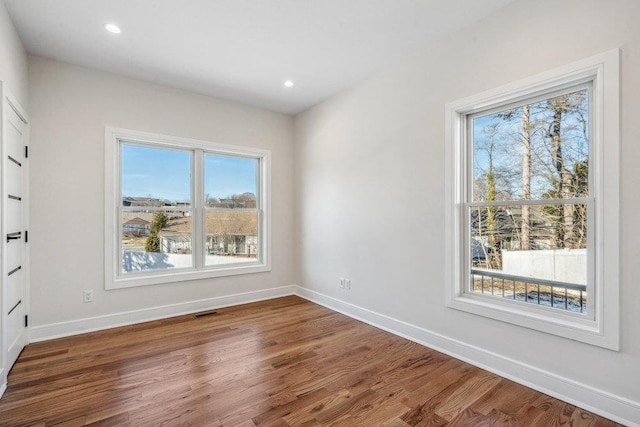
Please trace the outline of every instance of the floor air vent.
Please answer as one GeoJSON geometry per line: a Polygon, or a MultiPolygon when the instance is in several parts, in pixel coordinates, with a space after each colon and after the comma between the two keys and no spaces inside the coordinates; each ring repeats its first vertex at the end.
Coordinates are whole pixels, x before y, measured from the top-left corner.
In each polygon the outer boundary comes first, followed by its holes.
{"type": "Polygon", "coordinates": [[[218,315],[218,312],[216,311],[207,311],[209,312],[204,312],[198,313],[194,315],[195,318],[199,318],[209,316],[218,315]]]}

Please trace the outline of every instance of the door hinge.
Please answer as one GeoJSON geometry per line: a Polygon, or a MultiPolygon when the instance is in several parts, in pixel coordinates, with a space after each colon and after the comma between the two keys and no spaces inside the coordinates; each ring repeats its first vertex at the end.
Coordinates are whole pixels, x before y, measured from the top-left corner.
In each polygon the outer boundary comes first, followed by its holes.
{"type": "Polygon", "coordinates": [[[28,327],[28,315],[25,315],[25,327],[28,327]]]}
{"type": "Polygon", "coordinates": [[[25,146],[25,158],[28,158],[29,150],[28,151],[28,146],[25,146]]]}
{"type": "Polygon", "coordinates": [[[25,243],[28,243],[28,230],[25,230],[25,243]]]}

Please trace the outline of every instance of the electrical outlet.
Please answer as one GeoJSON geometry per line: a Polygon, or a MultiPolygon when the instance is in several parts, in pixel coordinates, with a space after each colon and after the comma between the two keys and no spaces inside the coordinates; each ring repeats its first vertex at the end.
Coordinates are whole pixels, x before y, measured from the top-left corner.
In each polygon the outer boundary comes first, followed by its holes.
{"type": "Polygon", "coordinates": [[[83,301],[84,303],[88,303],[93,301],[93,291],[91,290],[84,290],[83,295],[83,301]]]}
{"type": "Polygon", "coordinates": [[[351,279],[344,279],[345,284],[344,288],[347,290],[350,290],[351,288],[351,279]]]}

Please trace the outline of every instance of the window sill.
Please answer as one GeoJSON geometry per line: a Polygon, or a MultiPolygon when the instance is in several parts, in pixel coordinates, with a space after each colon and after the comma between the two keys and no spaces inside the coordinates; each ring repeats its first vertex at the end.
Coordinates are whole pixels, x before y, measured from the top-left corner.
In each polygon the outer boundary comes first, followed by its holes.
{"type": "Polygon", "coordinates": [[[619,351],[619,341],[614,334],[605,334],[601,323],[578,314],[558,312],[554,309],[528,305],[528,303],[515,303],[511,301],[502,301],[498,298],[493,298],[467,294],[451,297],[447,302],[447,307],[515,325],[562,337],[617,351],[619,351]]]}
{"type": "Polygon", "coordinates": [[[107,282],[105,288],[109,290],[122,289],[134,287],[172,283],[186,281],[208,279],[220,277],[259,273],[271,271],[271,267],[267,264],[256,262],[248,262],[248,263],[211,267],[203,270],[185,269],[157,272],[159,273],[151,273],[147,271],[139,273],[132,273],[126,276],[120,276],[116,278],[111,282],[107,282]]]}

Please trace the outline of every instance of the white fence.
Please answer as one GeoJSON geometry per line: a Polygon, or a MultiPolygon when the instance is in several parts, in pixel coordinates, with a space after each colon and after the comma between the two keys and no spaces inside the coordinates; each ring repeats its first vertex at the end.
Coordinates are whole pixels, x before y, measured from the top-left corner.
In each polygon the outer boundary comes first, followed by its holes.
{"type": "Polygon", "coordinates": [[[586,285],[587,281],[587,256],[586,249],[562,249],[558,250],[511,251],[502,250],[502,272],[508,274],[578,284],[586,285]]]}

